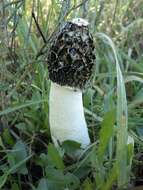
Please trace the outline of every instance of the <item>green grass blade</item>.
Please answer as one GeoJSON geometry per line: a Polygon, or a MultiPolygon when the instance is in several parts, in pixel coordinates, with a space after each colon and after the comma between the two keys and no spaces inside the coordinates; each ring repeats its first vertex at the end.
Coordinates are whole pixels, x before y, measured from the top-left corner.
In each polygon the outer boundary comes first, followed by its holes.
{"type": "Polygon", "coordinates": [[[100,141],[98,151],[98,156],[99,162],[102,162],[104,157],[105,152],[109,142],[113,134],[114,128],[114,124],[116,119],[115,110],[112,111],[108,112],[107,112],[104,117],[103,121],[101,125],[100,135],[100,139],[99,137],[100,141]]]}
{"type": "Polygon", "coordinates": [[[37,101],[30,101],[26,103],[13,107],[10,107],[0,112],[0,116],[8,114],[12,112],[15,112],[16,111],[24,108],[27,107],[37,104],[45,102],[47,102],[47,100],[39,100],[37,101]]]}
{"type": "Polygon", "coordinates": [[[112,187],[114,182],[116,181],[118,175],[117,172],[118,171],[117,167],[117,163],[116,162],[113,166],[113,167],[110,171],[107,178],[106,182],[102,185],[101,190],[111,190],[112,187]]]}
{"type": "Polygon", "coordinates": [[[118,187],[121,187],[125,185],[128,181],[127,162],[127,140],[128,134],[127,130],[128,126],[128,113],[126,96],[126,92],[125,88],[124,81],[120,67],[119,63],[115,46],[111,39],[106,35],[103,33],[97,33],[97,37],[101,39],[105,43],[109,45],[113,52],[115,60],[116,65],[117,79],[117,152],[116,150],[117,157],[116,157],[118,165],[117,170],[118,168],[118,187]]]}

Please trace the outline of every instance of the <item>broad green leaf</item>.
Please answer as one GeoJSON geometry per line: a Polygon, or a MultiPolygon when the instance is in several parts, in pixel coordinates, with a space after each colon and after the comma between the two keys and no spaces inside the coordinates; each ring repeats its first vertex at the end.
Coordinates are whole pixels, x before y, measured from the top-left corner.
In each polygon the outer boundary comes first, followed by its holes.
{"type": "MultiPolygon", "coordinates": [[[[25,143],[21,142],[23,141],[18,141],[14,146],[11,152],[7,153],[8,159],[9,164],[11,168],[18,163],[27,158],[28,155],[27,154],[26,146],[25,143]]],[[[15,170],[17,171],[13,171],[14,173],[17,172],[21,174],[27,174],[27,172],[28,172],[26,167],[26,163],[24,163],[24,164],[20,166],[20,167],[15,170]]]]}
{"type": "Polygon", "coordinates": [[[52,181],[46,178],[41,178],[43,179],[40,179],[38,186],[39,187],[35,190],[63,190],[63,187],[60,187],[60,185],[55,183],[52,181]]]}
{"type": "Polygon", "coordinates": [[[50,158],[53,164],[53,166],[54,164],[56,168],[63,170],[64,168],[64,163],[61,157],[60,156],[58,151],[53,144],[49,144],[48,147],[48,155],[50,158]]]}
{"type": "Polygon", "coordinates": [[[71,173],[64,174],[63,171],[48,167],[46,169],[46,173],[48,180],[49,180],[55,184],[58,184],[60,188],[61,187],[69,187],[71,189],[76,189],[79,185],[79,181],[77,177],[71,173]]]}
{"type": "Polygon", "coordinates": [[[62,147],[63,147],[66,153],[72,156],[76,151],[80,149],[81,144],[77,142],[71,140],[67,140],[62,143],[62,147]]]}
{"type": "Polygon", "coordinates": [[[60,169],[56,169],[49,167],[47,167],[46,170],[46,175],[49,180],[56,184],[58,184],[62,186],[64,186],[69,182],[67,182],[64,174],[63,171],[59,170],[60,169]]]}

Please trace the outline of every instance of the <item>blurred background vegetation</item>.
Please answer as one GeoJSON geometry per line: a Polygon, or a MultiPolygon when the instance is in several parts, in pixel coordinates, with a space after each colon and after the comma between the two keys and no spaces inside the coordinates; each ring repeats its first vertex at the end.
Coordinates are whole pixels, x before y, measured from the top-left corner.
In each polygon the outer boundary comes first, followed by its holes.
{"type": "Polygon", "coordinates": [[[66,189],[79,190],[90,190],[131,189],[135,187],[143,185],[143,73],[143,0],[53,0],[0,0],[0,135],[0,189],[5,190],[23,190],[27,189],[38,190],[62,190],[66,189]],[[86,18],[90,24],[90,30],[94,38],[96,50],[96,55],[95,68],[90,86],[84,93],[84,101],[85,113],[90,135],[92,142],[91,146],[76,161],[72,156],[73,151],[79,147],[74,142],[66,142],[58,151],[51,142],[48,120],[48,98],[50,82],[48,79],[47,62],[46,57],[52,36],[57,29],[65,21],[76,17],[86,18]],[[35,18],[44,36],[45,43],[40,33],[32,16],[32,12],[35,13],[35,18]]]}

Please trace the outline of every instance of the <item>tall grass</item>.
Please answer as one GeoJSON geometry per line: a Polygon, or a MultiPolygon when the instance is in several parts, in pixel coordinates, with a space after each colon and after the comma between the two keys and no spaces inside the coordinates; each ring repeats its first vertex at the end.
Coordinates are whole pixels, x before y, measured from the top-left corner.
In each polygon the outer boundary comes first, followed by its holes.
{"type": "Polygon", "coordinates": [[[65,189],[63,188],[88,190],[97,189],[101,190],[120,189],[126,189],[137,185],[138,171],[139,164],[137,158],[142,155],[143,147],[142,117],[143,111],[142,106],[143,98],[143,71],[142,67],[143,61],[141,48],[143,43],[142,30],[143,5],[141,0],[136,3],[133,0],[123,1],[70,1],[50,0],[52,1],[28,0],[13,1],[11,0],[2,0],[0,3],[0,16],[1,20],[0,27],[0,101],[0,129],[1,133],[0,140],[0,189],[7,189],[17,190],[26,189],[41,190],[46,189],[65,189]],[[90,87],[84,93],[84,102],[86,118],[92,142],[91,146],[82,154],[79,160],[73,160],[72,153],[79,147],[77,143],[67,142],[58,151],[51,143],[48,120],[48,102],[49,86],[48,73],[46,63],[46,55],[53,32],[65,21],[77,16],[81,16],[88,19],[90,23],[90,29],[94,37],[96,49],[96,56],[95,69],[90,87]],[[45,45],[32,17],[32,11],[34,11],[38,23],[47,41],[45,45]],[[70,156],[65,157],[64,152],[70,156]],[[40,53],[40,57],[36,57],[40,53]]]}

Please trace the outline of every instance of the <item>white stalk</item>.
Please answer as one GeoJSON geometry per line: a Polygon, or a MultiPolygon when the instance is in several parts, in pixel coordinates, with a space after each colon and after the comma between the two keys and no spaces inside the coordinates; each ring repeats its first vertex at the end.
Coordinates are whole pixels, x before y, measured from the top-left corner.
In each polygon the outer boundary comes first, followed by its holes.
{"type": "Polygon", "coordinates": [[[62,142],[66,140],[72,140],[81,143],[81,147],[84,148],[91,143],[90,142],[90,141],[88,133],[87,125],[85,120],[84,113],[82,97],[82,93],[79,89],[75,91],[74,89],[68,87],[64,87],[52,82],[51,83],[50,93],[49,102],[49,115],[50,127],[53,143],[58,146],[58,141],[62,142]]]}

